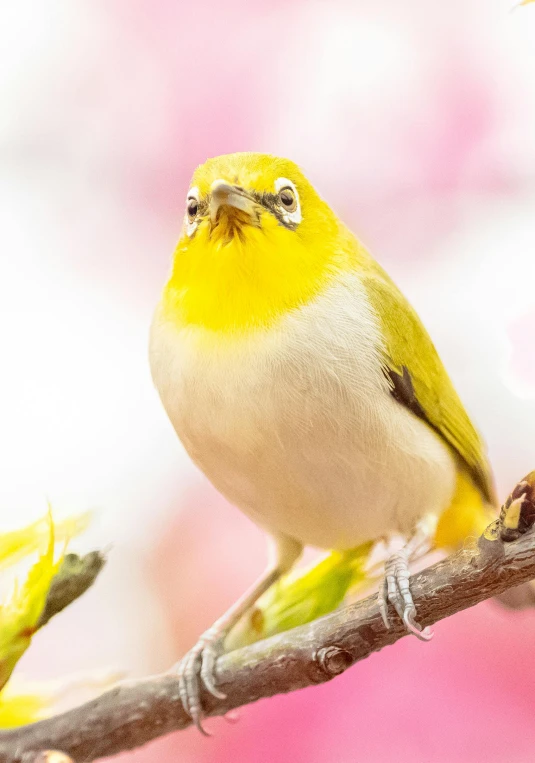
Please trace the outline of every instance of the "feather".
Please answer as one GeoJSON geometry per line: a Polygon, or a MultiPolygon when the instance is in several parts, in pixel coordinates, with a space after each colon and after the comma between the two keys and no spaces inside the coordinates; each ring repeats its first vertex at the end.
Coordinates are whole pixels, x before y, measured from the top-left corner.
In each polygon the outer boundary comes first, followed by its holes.
{"type": "Polygon", "coordinates": [[[371,303],[379,319],[384,337],[384,372],[389,382],[392,396],[399,402],[432,427],[449,446],[484,498],[490,505],[496,505],[492,474],[487,459],[482,439],[472,424],[428,334],[416,313],[392,281],[377,264],[373,262],[373,269],[362,272],[362,279],[371,303]]]}

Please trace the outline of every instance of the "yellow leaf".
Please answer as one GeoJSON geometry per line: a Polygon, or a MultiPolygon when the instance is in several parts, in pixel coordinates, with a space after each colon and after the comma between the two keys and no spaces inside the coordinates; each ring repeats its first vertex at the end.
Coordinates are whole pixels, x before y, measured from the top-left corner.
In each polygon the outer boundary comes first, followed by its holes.
{"type": "MultiPolygon", "coordinates": [[[[24,528],[0,534],[0,570],[4,569],[15,564],[32,553],[44,550],[49,542],[49,523],[48,514],[24,528]]],[[[87,512],[80,515],[67,518],[55,524],[54,531],[56,541],[66,541],[85,530],[89,523],[91,513],[87,512]]]]}
{"type": "Polygon", "coordinates": [[[42,553],[37,561],[31,568],[24,584],[20,589],[16,586],[10,601],[0,607],[0,689],[5,686],[16,664],[29,645],[44,607],[52,579],[58,570],[62,556],[54,563],[54,550],[55,538],[53,521],[50,512],[47,517],[48,529],[48,542],[46,550],[42,553]]]}
{"type": "Polygon", "coordinates": [[[44,718],[49,714],[49,710],[55,698],[36,692],[32,692],[15,694],[10,691],[10,686],[7,685],[0,696],[0,729],[10,728],[35,722],[44,718]]]}
{"type": "Polygon", "coordinates": [[[62,712],[93,698],[102,692],[109,689],[125,678],[124,673],[113,671],[104,671],[97,673],[85,673],[66,676],[60,679],[44,681],[28,681],[17,675],[12,678],[0,694],[0,728],[10,728],[38,721],[58,712],[62,712]]]}

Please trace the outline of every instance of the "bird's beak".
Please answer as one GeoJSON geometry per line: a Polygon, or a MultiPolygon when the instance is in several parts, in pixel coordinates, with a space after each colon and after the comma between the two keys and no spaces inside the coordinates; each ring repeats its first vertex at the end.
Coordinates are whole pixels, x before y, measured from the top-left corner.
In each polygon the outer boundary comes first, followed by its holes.
{"type": "Polygon", "coordinates": [[[244,212],[252,218],[259,204],[254,197],[241,188],[228,183],[222,180],[217,180],[212,183],[210,191],[211,195],[209,210],[212,223],[215,223],[219,211],[221,207],[226,206],[244,212]]]}

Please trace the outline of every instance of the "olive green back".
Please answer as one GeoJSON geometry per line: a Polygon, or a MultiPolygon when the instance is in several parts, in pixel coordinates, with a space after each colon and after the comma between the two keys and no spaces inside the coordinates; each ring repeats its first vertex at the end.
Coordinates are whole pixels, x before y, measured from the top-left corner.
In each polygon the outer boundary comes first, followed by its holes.
{"type": "Polygon", "coordinates": [[[490,504],[495,505],[496,501],[491,470],[487,460],[483,441],[471,422],[428,334],[416,313],[386,273],[372,259],[371,268],[366,268],[362,276],[371,303],[379,317],[385,340],[385,374],[389,380],[393,396],[431,426],[452,449],[478,489],[490,504]]]}

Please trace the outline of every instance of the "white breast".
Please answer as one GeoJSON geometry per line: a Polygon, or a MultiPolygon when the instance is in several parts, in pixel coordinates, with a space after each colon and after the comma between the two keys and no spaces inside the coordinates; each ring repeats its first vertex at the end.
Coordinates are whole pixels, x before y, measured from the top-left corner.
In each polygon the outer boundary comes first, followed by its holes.
{"type": "Polygon", "coordinates": [[[164,322],[157,313],[152,329],[150,354],[153,377],[172,423],[189,454],[222,493],[268,531],[285,534],[302,542],[322,548],[350,548],[364,541],[396,532],[409,533],[418,519],[427,512],[439,513],[448,505],[454,490],[455,468],[452,457],[438,435],[391,397],[381,368],[377,349],[380,345],[377,325],[358,277],[349,275],[344,282],[330,288],[321,298],[286,317],[277,328],[238,341],[206,342],[201,330],[181,329],[164,322]]]}

